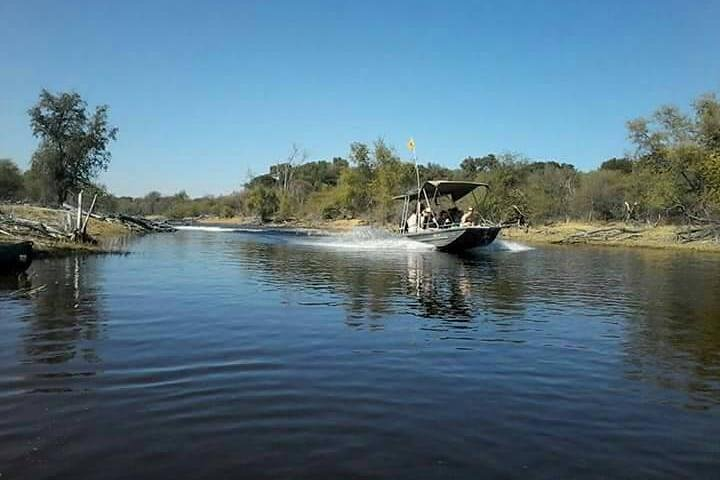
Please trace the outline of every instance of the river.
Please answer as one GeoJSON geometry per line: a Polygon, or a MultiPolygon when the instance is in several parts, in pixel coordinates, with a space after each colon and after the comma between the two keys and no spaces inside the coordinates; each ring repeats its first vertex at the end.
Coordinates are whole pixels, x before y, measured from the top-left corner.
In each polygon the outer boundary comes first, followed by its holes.
{"type": "Polygon", "coordinates": [[[206,229],[130,239],[127,255],[94,256],[36,261],[25,284],[6,280],[0,284],[0,474],[2,479],[249,478],[393,478],[715,478],[720,468],[720,255],[628,249],[529,247],[500,240],[489,248],[462,255],[440,253],[369,230],[333,237],[296,232],[206,229]]]}

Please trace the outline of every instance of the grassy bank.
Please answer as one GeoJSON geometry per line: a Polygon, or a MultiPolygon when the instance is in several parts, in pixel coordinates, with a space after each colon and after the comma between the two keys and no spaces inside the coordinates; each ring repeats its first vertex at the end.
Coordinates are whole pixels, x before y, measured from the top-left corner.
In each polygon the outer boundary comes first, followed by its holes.
{"type": "MultiPolygon", "coordinates": [[[[88,222],[87,233],[96,240],[98,244],[81,243],[68,240],[56,240],[37,235],[20,234],[15,230],[8,228],[0,228],[5,233],[0,233],[0,243],[9,243],[29,240],[33,242],[35,251],[39,257],[61,256],[73,253],[106,253],[113,250],[107,246],[114,240],[131,234],[131,230],[124,225],[117,223],[111,223],[90,218],[88,222]]],[[[0,208],[0,216],[13,217],[40,223],[53,229],[63,231],[65,227],[68,212],[64,210],[28,205],[2,204],[0,208]]]]}
{"type": "Polygon", "coordinates": [[[521,228],[508,228],[503,230],[502,238],[519,242],[570,245],[595,245],[638,248],[673,249],[696,251],[720,252],[720,243],[710,241],[683,243],[678,240],[678,233],[685,228],[681,226],[666,225],[653,227],[644,225],[632,226],[620,222],[612,223],[588,223],[571,222],[567,223],[558,223],[525,229],[521,228]]]}

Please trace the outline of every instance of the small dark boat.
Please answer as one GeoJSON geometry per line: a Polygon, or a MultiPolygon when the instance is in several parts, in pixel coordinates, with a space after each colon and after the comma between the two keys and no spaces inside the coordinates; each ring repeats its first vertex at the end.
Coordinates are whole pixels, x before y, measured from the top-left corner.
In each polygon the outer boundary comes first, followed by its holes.
{"type": "Polygon", "coordinates": [[[26,271],[32,262],[33,254],[33,243],[29,241],[18,243],[0,243],[0,274],[9,273],[20,273],[26,271]]]}
{"type": "Polygon", "coordinates": [[[481,183],[462,181],[426,181],[415,191],[394,198],[404,201],[400,221],[401,232],[406,238],[434,246],[438,251],[457,252],[488,245],[495,240],[502,228],[498,225],[485,222],[478,225],[471,219],[460,219],[457,213],[461,213],[455,202],[471,194],[478,204],[473,191],[479,188],[488,189],[488,185],[481,183]],[[442,202],[446,204],[447,209],[438,213],[442,202]],[[454,217],[448,212],[457,212],[454,217]]]}

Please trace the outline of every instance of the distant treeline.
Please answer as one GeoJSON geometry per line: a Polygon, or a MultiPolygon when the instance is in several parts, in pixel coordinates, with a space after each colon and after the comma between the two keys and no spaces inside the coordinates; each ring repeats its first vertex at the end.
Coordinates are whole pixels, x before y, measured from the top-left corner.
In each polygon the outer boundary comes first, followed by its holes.
{"type": "MultiPolygon", "coordinates": [[[[534,223],[557,220],[680,221],[688,217],[717,218],[720,213],[720,104],[715,95],[709,94],[696,99],[689,114],[673,106],[663,106],[647,118],[638,118],[627,123],[628,135],[635,151],[627,157],[607,159],[596,171],[580,172],[573,165],[551,161],[533,161],[515,154],[491,154],[463,159],[454,169],[431,163],[419,166],[421,180],[432,179],[470,180],[489,183],[492,189],[481,206],[480,214],[489,221],[507,221],[521,212],[534,223]]],[[[271,167],[267,173],[252,178],[236,194],[190,199],[184,191],[168,197],[154,191],[141,198],[119,197],[107,194],[101,196],[102,209],[137,215],[158,215],[174,218],[196,217],[201,215],[258,217],[264,220],[363,218],[377,222],[394,221],[400,207],[391,198],[416,186],[414,163],[401,159],[393,148],[380,139],[370,144],[352,143],[347,156],[311,162],[301,150],[294,146],[285,161],[271,167]]],[[[0,198],[44,200],[32,169],[24,174],[9,160],[0,161],[0,198]]]]}

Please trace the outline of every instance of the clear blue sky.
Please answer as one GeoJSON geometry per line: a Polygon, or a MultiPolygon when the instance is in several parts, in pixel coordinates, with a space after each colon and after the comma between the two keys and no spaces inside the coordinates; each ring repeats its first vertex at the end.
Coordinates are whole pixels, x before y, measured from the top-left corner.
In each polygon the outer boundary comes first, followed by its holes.
{"type": "Polygon", "coordinates": [[[101,180],[116,194],[142,195],[154,188],[168,194],[184,188],[192,195],[225,193],[240,188],[249,170],[257,174],[284,157],[294,141],[303,146],[314,160],[347,154],[350,141],[371,141],[381,135],[405,157],[405,140],[414,135],[420,160],[455,166],[465,156],[512,150],[534,159],[554,159],[588,169],[629,149],[624,122],[669,102],[685,107],[700,93],[720,90],[720,1],[587,1],[308,1],[57,1],[1,0],[0,13],[0,158],[10,157],[26,168],[36,143],[29,130],[27,112],[41,89],[78,91],[91,105],[109,103],[111,121],[120,128],[118,141],[112,145],[113,163],[101,180]]]}

